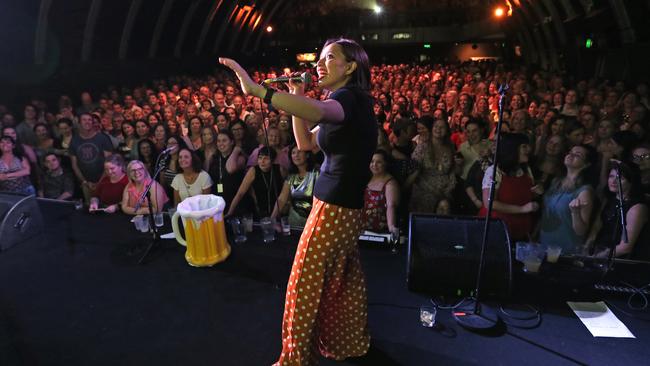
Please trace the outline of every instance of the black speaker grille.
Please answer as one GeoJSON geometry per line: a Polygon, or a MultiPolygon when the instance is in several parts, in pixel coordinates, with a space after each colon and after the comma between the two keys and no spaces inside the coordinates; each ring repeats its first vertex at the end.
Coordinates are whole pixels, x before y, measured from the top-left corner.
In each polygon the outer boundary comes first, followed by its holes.
{"type": "MultiPolygon", "coordinates": [[[[484,228],[484,219],[476,217],[455,217],[420,214],[411,214],[410,223],[407,279],[409,290],[423,292],[433,295],[450,295],[459,292],[467,293],[475,288],[484,228]]],[[[509,296],[511,288],[511,256],[510,243],[504,223],[497,219],[492,219],[490,223],[481,289],[483,294],[490,294],[500,297],[509,296]]]]}

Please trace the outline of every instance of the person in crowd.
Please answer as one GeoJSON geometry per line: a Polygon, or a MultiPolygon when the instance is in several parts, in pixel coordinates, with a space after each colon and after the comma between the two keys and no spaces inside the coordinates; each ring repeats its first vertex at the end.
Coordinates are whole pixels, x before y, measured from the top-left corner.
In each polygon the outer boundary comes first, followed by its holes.
{"type": "Polygon", "coordinates": [[[126,121],[121,125],[122,135],[122,142],[124,147],[120,150],[129,156],[131,155],[135,156],[137,153],[137,145],[138,139],[135,133],[135,126],[130,122],[126,121]]]}
{"type": "Polygon", "coordinates": [[[603,144],[601,144],[600,179],[600,183],[599,187],[604,187],[607,183],[607,178],[609,173],[608,164],[612,159],[630,162],[632,149],[639,143],[637,137],[632,131],[618,131],[613,133],[610,139],[603,144]]]}
{"type": "Polygon", "coordinates": [[[39,122],[38,119],[38,111],[35,105],[31,104],[27,104],[24,109],[24,120],[18,124],[15,128],[18,137],[14,137],[14,142],[19,140],[23,143],[32,146],[36,146],[37,140],[34,130],[35,125],[39,122]]]}
{"type": "Polygon", "coordinates": [[[424,139],[418,143],[411,157],[418,163],[419,168],[408,177],[406,185],[412,186],[412,190],[409,207],[411,212],[422,212],[435,213],[441,201],[450,201],[456,184],[456,178],[454,173],[453,160],[454,149],[449,137],[449,131],[447,123],[441,120],[432,122],[430,117],[425,116],[418,121],[418,125],[427,129],[427,133],[419,135],[424,139]]]}
{"type": "Polygon", "coordinates": [[[495,187],[492,216],[503,220],[507,226],[512,241],[528,241],[534,225],[534,213],[539,210],[539,205],[535,200],[535,196],[543,193],[542,188],[534,183],[534,178],[528,165],[530,149],[528,136],[521,134],[502,133],[498,159],[498,166],[495,170],[494,165],[489,166],[485,172],[482,185],[482,196],[483,206],[479,212],[479,216],[486,216],[491,185],[494,175],[495,187]]]}
{"type": "Polygon", "coordinates": [[[472,118],[465,124],[465,129],[466,141],[461,144],[458,150],[463,155],[463,161],[461,177],[466,180],[470,168],[479,158],[481,151],[489,148],[489,142],[485,137],[485,127],[481,120],[476,118],[472,118]]]}
{"type": "MultiPolygon", "coordinates": [[[[243,180],[245,172],[246,159],[240,147],[235,146],[234,138],[231,132],[226,129],[219,131],[216,137],[216,143],[217,151],[211,161],[207,171],[214,181],[213,188],[213,193],[222,197],[226,202],[225,213],[229,208],[243,180]]],[[[249,208],[251,203],[247,202],[238,206],[242,207],[249,208]]],[[[240,213],[235,210],[235,214],[240,213]]]]}
{"type": "Polygon", "coordinates": [[[69,150],[70,144],[72,140],[73,134],[73,125],[71,120],[66,118],[62,118],[57,121],[57,127],[59,138],[54,140],[54,152],[62,159],[61,162],[64,166],[70,166],[69,159],[69,150]]]}
{"type": "Polygon", "coordinates": [[[151,137],[151,128],[149,124],[145,121],[143,120],[138,120],[134,122],[135,130],[135,136],[138,141],[142,140],[143,139],[150,139],[151,137]]]}
{"type": "Polygon", "coordinates": [[[178,173],[172,181],[171,185],[174,190],[174,204],[177,205],[186,198],[198,195],[211,193],[213,182],[210,176],[202,168],[202,163],[199,157],[192,151],[188,148],[181,148],[178,153],[178,173]]]}
{"type": "Polygon", "coordinates": [[[314,189],[319,173],[315,168],[314,160],[310,151],[302,151],[295,145],[290,148],[291,154],[291,166],[289,170],[289,174],[284,182],[278,201],[273,210],[271,217],[275,219],[288,211],[288,221],[291,226],[300,227],[304,227],[312,207],[314,189]]]}
{"type": "Polygon", "coordinates": [[[83,113],[80,117],[80,125],[78,133],[74,135],[70,147],[72,168],[77,178],[81,183],[84,199],[89,203],[97,184],[100,179],[104,169],[104,164],[105,158],[112,154],[113,146],[111,142],[105,135],[98,132],[94,129],[91,115],[83,113]]]}
{"type": "Polygon", "coordinates": [[[42,161],[46,154],[54,151],[55,145],[55,140],[52,136],[49,129],[48,125],[44,123],[37,123],[34,128],[34,132],[37,139],[37,143],[34,147],[35,152],[38,158],[42,161]]]}
{"type": "Polygon", "coordinates": [[[233,119],[226,114],[224,113],[219,113],[215,116],[215,120],[216,132],[221,131],[229,128],[231,121],[235,121],[237,119],[235,118],[233,119]]]}
{"type": "Polygon", "coordinates": [[[368,168],[377,140],[377,123],[373,116],[370,92],[371,76],[367,54],[356,42],[344,39],[326,41],[317,65],[319,86],[332,92],[325,101],[305,97],[305,84],[289,82],[290,93],[268,91],[253,81],[240,65],[230,59],[220,59],[221,63],[231,68],[239,78],[244,93],[264,98],[267,103],[292,115],[294,134],[300,150],[315,151],[320,148],[326,157],[315,187],[314,203],[300,242],[287,289],[282,336],[283,342],[282,352],[277,364],[308,364],[317,356],[315,349],[328,357],[341,360],[350,357],[363,355],[368,351],[370,342],[367,327],[367,303],[364,280],[358,254],[357,239],[361,229],[361,213],[363,205],[363,191],[370,177],[368,168]],[[333,230],[327,231],[327,225],[335,225],[340,221],[350,223],[349,227],[339,233],[333,230]],[[303,265],[306,252],[323,256],[313,262],[314,267],[303,265]],[[300,299],[310,293],[315,301],[307,303],[305,309],[299,306],[300,299]],[[333,327],[324,325],[323,320],[332,318],[339,319],[333,327]],[[313,275],[309,281],[297,281],[304,275],[313,275]],[[345,272],[336,270],[329,272],[326,268],[345,268],[345,272]],[[333,243],[329,246],[319,244],[323,241],[333,243]],[[317,122],[319,127],[312,129],[317,122]]]}
{"type": "Polygon", "coordinates": [[[467,198],[475,207],[467,206],[466,209],[468,214],[476,215],[483,206],[482,193],[482,185],[485,172],[489,166],[493,164],[492,157],[493,159],[493,151],[494,147],[490,142],[487,149],[479,150],[479,157],[471,166],[464,183],[464,188],[467,198]]]}
{"type": "Polygon", "coordinates": [[[248,128],[244,122],[240,120],[236,120],[231,125],[230,129],[234,137],[235,145],[241,148],[244,153],[248,156],[256,147],[256,142],[254,137],[249,134],[248,128]]]}
{"type": "Polygon", "coordinates": [[[276,153],[274,149],[267,147],[262,147],[258,152],[258,164],[248,170],[232,202],[227,214],[229,216],[233,215],[238,205],[245,195],[249,194],[253,197],[255,214],[260,217],[268,217],[272,214],[273,210],[282,188],[282,184],[283,180],[280,168],[277,164],[272,163],[276,158],[276,153]]]}
{"type": "Polygon", "coordinates": [[[553,135],[546,143],[541,154],[537,157],[535,167],[536,176],[538,177],[538,183],[547,186],[561,171],[563,169],[565,156],[568,149],[566,139],[560,135],[553,135]]]}
{"type": "Polygon", "coordinates": [[[208,171],[211,164],[214,158],[217,154],[218,150],[216,142],[217,138],[217,134],[214,128],[206,126],[201,128],[201,132],[202,140],[201,146],[196,152],[197,156],[201,159],[203,166],[203,170],[208,171]]]}
{"type": "Polygon", "coordinates": [[[154,143],[149,139],[141,139],[137,144],[137,151],[139,159],[145,166],[149,174],[152,175],[154,174],[156,168],[156,164],[158,156],[158,152],[156,148],[154,143]]]}
{"type": "Polygon", "coordinates": [[[165,125],[159,123],[152,126],[153,131],[152,136],[152,140],[155,146],[156,151],[163,151],[166,147],[167,140],[170,135],[165,125]]]}
{"type": "Polygon", "coordinates": [[[178,159],[180,150],[188,148],[184,139],[176,135],[172,135],[167,140],[166,144],[168,148],[173,148],[166,163],[165,169],[161,173],[159,177],[159,181],[166,191],[168,197],[174,197],[174,190],[171,185],[179,170],[178,163],[178,159]]]}
{"type": "Polygon", "coordinates": [[[121,204],[122,212],[129,215],[146,215],[150,213],[149,200],[151,197],[151,208],[154,213],[161,212],[164,206],[169,200],[163,187],[157,182],[152,180],[144,164],[138,160],[132,160],[127,166],[127,174],[129,178],[129,182],[124,189],[121,204]],[[145,199],[140,204],[140,199],[149,184],[152,184],[149,193],[145,199]]]}
{"type": "Polygon", "coordinates": [[[16,147],[18,143],[10,136],[4,135],[0,137],[0,191],[16,193],[27,195],[32,195],[37,193],[30,179],[31,170],[29,161],[20,152],[16,147]]]}
{"type": "Polygon", "coordinates": [[[90,199],[89,212],[93,212],[102,207],[106,213],[114,213],[120,211],[120,206],[124,190],[126,186],[129,182],[128,177],[125,173],[125,162],[123,157],[118,154],[113,154],[106,158],[104,165],[104,174],[99,181],[96,186],[93,197],[90,199]]]}
{"type": "Polygon", "coordinates": [[[598,213],[598,219],[593,225],[586,246],[588,251],[599,257],[605,257],[610,255],[610,251],[614,251],[614,256],[642,260],[650,260],[650,232],[648,224],[648,207],[642,196],[639,170],[636,165],[612,161],[607,164],[609,174],[602,204],[598,213]],[[623,205],[623,213],[626,219],[627,237],[626,242],[623,232],[622,222],[618,205],[622,199],[623,205]],[[619,194],[618,177],[620,173],[620,178],[622,195],[619,194]]]}
{"type": "Polygon", "coordinates": [[[636,147],[632,151],[632,162],[638,166],[640,171],[641,190],[643,194],[646,203],[650,203],[650,145],[646,143],[642,143],[636,147]]]}
{"type": "Polygon", "coordinates": [[[362,217],[362,221],[364,225],[364,229],[376,232],[389,232],[395,237],[399,237],[399,229],[397,219],[397,208],[399,204],[400,196],[400,190],[397,182],[387,170],[391,156],[385,150],[376,150],[370,164],[370,169],[372,176],[364,192],[364,205],[362,217]]]}
{"type": "Polygon", "coordinates": [[[582,145],[585,141],[585,137],[586,131],[583,125],[579,123],[575,117],[565,117],[565,124],[566,126],[564,131],[569,148],[575,146],[582,145]]]}
{"type": "Polygon", "coordinates": [[[2,136],[8,136],[12,138],[15,142],[18,153],[26,158],[30,164],[32,170],[38,166],[38,162],[36,153],[32,145],[25,144],[20,139],[15,128],[10,126],[6,126],[2,128],[2,136]]]}
{"type": "Polygon", "coordinates": [[[575,254],[581,252],[588,232],[595,201],[594,186],[597,175],[597,151],[589,145],[578,145],[572,147],[564,159],[564,168],[563,173],[556,177],[548,190],[544,193],[539,235],[539,242],[548,246],[552,245],[562,247],[562,254],[575,254]]]}
{"type": "Polygon", "coordinates": [[[72,198],[74,193],[74,180],[70,172],[64,169],[58,156],[54,152],[49,152],[44,155],[42,164],[45,168],[41,182],[41,186],[38,192],[38,197],[60,200],[68,200],[72,198]]]}
{"type": "Polygon", "coordinates": [[[191,142],[191,145],[195,151],[201,148],[202,144],[202,140],[201,131],[203,124],[200,117],[196,116],[189,119],[189,129],[188,136],[191,142]]]}

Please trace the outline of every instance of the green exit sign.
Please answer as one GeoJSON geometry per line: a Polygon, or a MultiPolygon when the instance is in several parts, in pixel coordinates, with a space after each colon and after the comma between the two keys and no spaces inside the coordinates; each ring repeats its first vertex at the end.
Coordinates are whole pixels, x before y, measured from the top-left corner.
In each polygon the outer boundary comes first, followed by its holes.
{"type": "Polygon", "coordinates": [[[593,46],[593,42],[591,38],[587,38],[585,42],[585,47],[588,49],[592,47],[593,46]]]}
{"type": "Polygon", "coordinates": [[[423,47],[427,49],[430,49],[431,47],[431,45],[429,44],[424,44],[423,47]]]}

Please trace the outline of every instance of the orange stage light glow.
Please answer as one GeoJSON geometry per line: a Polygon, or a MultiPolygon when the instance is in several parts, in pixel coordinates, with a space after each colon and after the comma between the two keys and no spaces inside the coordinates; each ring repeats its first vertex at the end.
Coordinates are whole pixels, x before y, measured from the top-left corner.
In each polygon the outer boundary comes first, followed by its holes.
{"type": "Polygon", "coordinates": [[[501,7],[496,7],[494,11],[494,15],[497,17],[502,17],[504,14],[504,9],[501,7]]]}

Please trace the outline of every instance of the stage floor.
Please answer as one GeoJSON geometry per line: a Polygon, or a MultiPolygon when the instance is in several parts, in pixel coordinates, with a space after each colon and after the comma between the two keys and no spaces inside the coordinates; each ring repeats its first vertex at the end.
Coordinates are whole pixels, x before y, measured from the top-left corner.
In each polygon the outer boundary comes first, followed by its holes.
{"type": "MultiPolygon", "coordinates": [[[[271,365],[279,355],[281,343],[280,330],[285,288],[299,232],[269,245],[253,238],[242,244],[233,244],[231,256],[223,263],[210,268],[193,268],[186,264],[183,247],[168,239],[143,265],[137,265],[130,251],[136,243],[146,243],[147,235],[138,234],[125,216],[97,216],[75,213],[72,218],[73,243],[65,240],[66,224],[49,221],[46,240],[21,244],[0,254],[0,365],[271,365]]],[[[543,312],[541,325],[533,330],[504,327],[500,333],[487,336],[470,333],[454,323],[448,310],[438,310],[439,329],[422,328],[419,319],[419,306],[428,304],[428,297],[409,292],[406,287],[406,247],[394,254],[388,249],[363,246],[361,254],[368,285],[369,305],[369,323],[372,340],[371,352],[367,357],[351,362],[337,362],[323,359],[320,365],[541,365],[586,364],[592,365],[645,364],[650,357],[650,328],[648,323],[617,314],[638,338],[634,339],[593,338],[561,299],[548,299],[541,305],[543,312]]]]}

